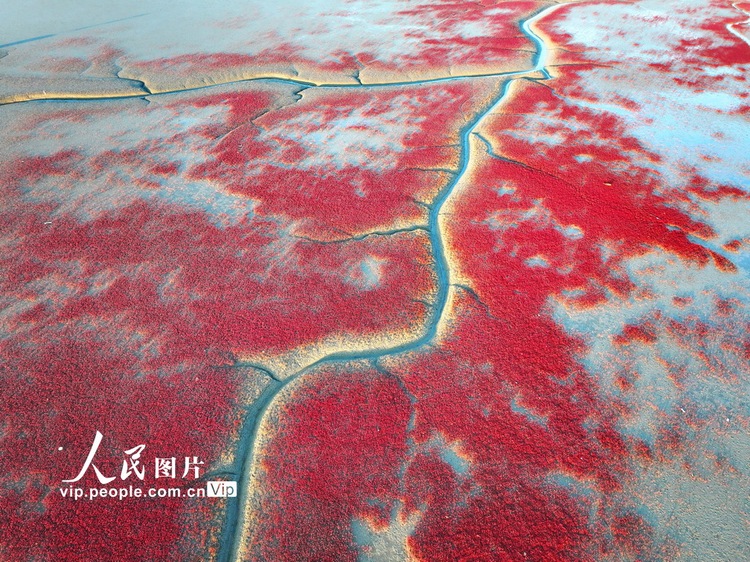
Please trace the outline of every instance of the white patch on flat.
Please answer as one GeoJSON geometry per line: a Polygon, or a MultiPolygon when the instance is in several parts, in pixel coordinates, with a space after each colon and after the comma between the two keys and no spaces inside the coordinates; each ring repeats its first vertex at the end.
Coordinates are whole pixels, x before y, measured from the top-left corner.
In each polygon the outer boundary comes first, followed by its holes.
{"type": "Polygon", "coordinates": [[[415,559],[409,552],[407,540],[413,533],[422,515],[416,511],[403,521],[400,512],[400,504],[391,515],[388,525],[382,528],[376,527],[366,519],[355,518],[352,522],[352,530],[359,554],[358,562],[408,562],[415,559]]]}

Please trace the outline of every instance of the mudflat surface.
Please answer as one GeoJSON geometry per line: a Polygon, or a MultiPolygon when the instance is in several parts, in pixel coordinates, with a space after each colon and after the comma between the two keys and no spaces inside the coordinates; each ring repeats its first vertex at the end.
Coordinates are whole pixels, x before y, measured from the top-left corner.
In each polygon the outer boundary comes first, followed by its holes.
{"type": "Polygon", "coordinates": [[[750,540],[750,25],[750,4],[715,0],[607,2],[220,2],[33,2],[3,8],[0,32],[0,560],[532,561],[744,560],[750,540]]]}

